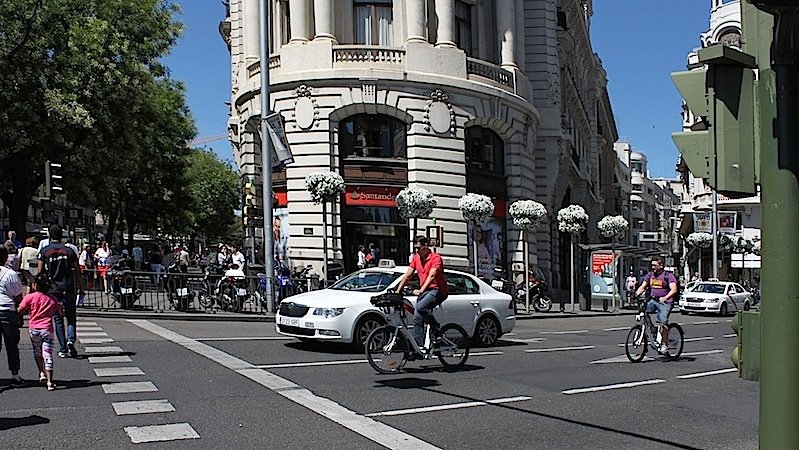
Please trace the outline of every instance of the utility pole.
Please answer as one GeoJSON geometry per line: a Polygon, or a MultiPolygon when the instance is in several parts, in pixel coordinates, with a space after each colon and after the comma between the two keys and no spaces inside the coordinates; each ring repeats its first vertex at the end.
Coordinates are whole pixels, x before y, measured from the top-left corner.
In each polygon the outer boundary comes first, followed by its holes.
{"type": "Polygon", "coordinates": [[[261,148],[262,184],[263,188],[262,192],[264,213],[263,228],[264,261],[266,280],[265,294],[268,311],[275,312],[274,267],[273,205],[272,184],[272,156],[271,141],[266,118],[268,117],[270,110],[269,75],[269,23],[270,19],[269,4],[266,0],[259,0],[259,6],[261,18],[259,22],[260,44],[260,73],[261,85],[260,89],[261,111],[260,115],[261,123],[261,148]]]}

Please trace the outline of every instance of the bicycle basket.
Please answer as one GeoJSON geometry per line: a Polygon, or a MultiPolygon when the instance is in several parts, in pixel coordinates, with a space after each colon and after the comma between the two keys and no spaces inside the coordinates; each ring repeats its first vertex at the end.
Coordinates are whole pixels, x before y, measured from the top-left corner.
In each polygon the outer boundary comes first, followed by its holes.
{"type": "Polygon", "coordinates": [[[380,308],[384,313],[389,313],[392,308],[402,308],[405,300],[403,296],[394,292],[388,292],[371,298],[371,303],[376,307],[380,308]]]}

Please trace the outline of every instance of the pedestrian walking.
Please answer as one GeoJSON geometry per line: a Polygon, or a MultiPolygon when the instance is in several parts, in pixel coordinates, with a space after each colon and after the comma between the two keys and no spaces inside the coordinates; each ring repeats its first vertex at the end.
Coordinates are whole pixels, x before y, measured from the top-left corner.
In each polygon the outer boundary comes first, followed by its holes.
{"type": "Polygon", "coordinates": [[[5,343],[9,369],[12,375],[11,385],[22,385],[25,381],[20,377],[19,343],[20,338],[19,329],[21,323],[16,309],[22,298],[23,286],[16,272],[4,266],[8,255],[4,245],[0,245],[0,346],[5,343]]]}
{"type": "Polygon", "coordinates": [[[26,311],[30,311],[28,325],[29,335],[33,348],[34,357],[39,371],[39,383],[46,384],[48,392],[56,389],[53,376],[53,335],[54,331],[53,320],[54,316],[59,316],[63,320],[64,313],[61,305],[56,298],[49,294],[51,287],[47,274],[41,273],[35,277],[33,285],[34,291],[25,296],[17,309],[20,318],[26,311]]]}
{"type": "Polygon", "coordinates": [[[107,292],[109,291],[106,275],[110,265],[112,252],[106,241],[101,241],[100,245],[97,249],[94,254],[95,265],[97,269],[97,272],[103,283],[103,290],[107,292]]]}
{"type": "Polygon", "coordinates": [[[363,245],[359,245],[356,260],[357,267],[360,269],[364,269],[366,266],[366,257],[365,248],[363,245]]]}
{"type": "Polygon", "coordinates": [[[7,232],[8,241],[10,241],[15,247],[15,248],[19,250],[23,248],[23,244],[19,241],[17,240],[16,236],[16,232],[12,230],[11,230],[7,232]]]}
{"type": "Polygon", "coordinates": [[[636,287],[638,283],[638,279],[632,271],[630,271],[629,275],[626,279],[625,282],[626,302],[626,306],[633,306],[634,294],[636,287]]]}
{"type": "Polygon", "coordinates": [[[36,237],[31,236],[26,240],[26,244],[20,252],[20,271],[22,275],[22,280],[25,285],[28,286],[28,293],[33,282],[33,278],[37,273],[38,260],[37,259],[38,252],[37,247],[38,243],[36,237]]]}
{"type": "Polygon", "coordinates": [[[373,243],[369,243],[368,248],[369,250],[366,256],[366,263],[368,267],[377,267],[380,257],[380,249],[373,243]]]}
{"type": "Polygon", "coordinates": [[[3,244],[5,248],[8,255],[6,261],[4,265],[8,268],[15,271],[15,272],[19,272],[20,268],[20,264],[18,252],[17,248],[12,241],[8,240],[3,244]]]}
{"type": "Polygon", "coordinates": [[[144,254],[142,248],[137,244],[131,249],[134,266],[134,270],[141,272],[144,261],[144,254]]]}
{"type": "Polygon", "coordinates": [[[164,270],[163,259],[161,252],[160,247],[156,246],[155,248],[151,250],[149,257],[149,261],[150,267],[153,273],[153,283],[157,285],[160,281],[161,274],[164,270]]]}
{"type": "Polygon", "coordinates": [[[50,244],[40,252],[38,269],[40,274],[48,276],[51,282],[49,294],[53,295],[61,303],[66,321],[66,327],[62,317],[54,316],[55,326],[55,332],[60,346],[59,357],[77,357],[77,351],[75,346],[76,338],[76,289],[77,295],[84,296],[84,288],[76,254],[64,244],[60,242],[63,236],[63,231],[59,225],[52,225],[49,230],[50,244]]]}

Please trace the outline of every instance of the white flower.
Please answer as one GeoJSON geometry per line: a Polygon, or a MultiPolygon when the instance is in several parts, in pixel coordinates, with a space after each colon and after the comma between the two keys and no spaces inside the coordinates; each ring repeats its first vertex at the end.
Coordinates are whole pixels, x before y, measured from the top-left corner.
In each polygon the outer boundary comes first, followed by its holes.
{"type": "Polygon", "coordinates": [[[585,230],[589,217],[585,211],[581,206],[572,204],[558,211],[557,217],[558,223],[559,231],[565,233],[579,233],[585,230]]]}
{"type": "Polygon", "coordinates": [[[515,225],[521,229],[530,230],[536,230],[540,225],[542,220],[547,214],[546,208],[542,204],[532,200],[518,200],[511,204],[509,211],[515,225]]]}
{"type": "Polygon", "coordinates": [[[345,186],[343,178],[339,174],[332,172],[315,172],[308,174],[305,178],[306,189],[310,192],[312,200],[316,203],[329,202],[335,201],[345,190],[345,186]]]}
{"type": "Polygon", "coordinates": [[[718,233],[718,248],[723,252],[732,252],[735,248],[735,243],[731,237],[727,234],[723,233],[718,233]]]}
{"type": "Polygon", "coordinates": [[[752,253],[756,255],[761,255],[761,241],[759,240],[755,240],[752,244],[752,253]]]}
{"type": "Polygon", "coordinates": [[[396,197],[396,203],[401,216],[406,219],[411,218],[425,218],[429,217],[437,203],[432,194],[428,190],[419,187],[411,186],[400,191],[396,197]]]}
{"type": "Polygon", "coordinates": [[[465,220],[483,223],[494,213],[494,205],[490,198],[484,195],[468,193],[459,199],[458,206],[465,220]]]}
{"type": "Polygon", "coordinates": [[[605,238],[620,239],[626,233],[629,228],[629,223],[625,218],[619,215],[609,215],[604,217],[597,223],[597,227],[605,238]]]}
{"type": "Polygon", "coordinates": [[[687,240],[688,244],[692,246],[692,247],[696,247],[701,249],[705,249],[711,246],[712,242],[712,235],[708,233],[704,232],[695,232],[688,235],[687,240]]]}

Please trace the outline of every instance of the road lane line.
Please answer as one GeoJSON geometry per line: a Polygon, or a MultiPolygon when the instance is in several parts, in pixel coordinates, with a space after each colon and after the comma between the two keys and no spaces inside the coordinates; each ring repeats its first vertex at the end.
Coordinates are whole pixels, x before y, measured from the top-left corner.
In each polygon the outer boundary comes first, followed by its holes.
{"type": "Polygon", "coordinates": [[[694,325],[698,325],[713,324],[717,324],[720,322],[717,320],[714,321],[710,320],[708,321],[702,321],[689,323],[687,324],[694,325]]]}
{"type": "Polygon", "coordinates": [[[137,443],[156,442],[177,440],[190,439],[200,439],[199,434],[187,423],[177,423],[175,424],[143,426],[133,426],[124,428],[125,432],[129,435],[132,443],[137,443]]]}
{"type": "Polygon", "coordinates": [[[539,333],[542,334],[555,335],[572,334],[577,334],[588,333],[588,330],[573,330],[571,331],[543,331],[539,333]]]}
{"type": "Polygon", "coordinates": [[[729,368],[727,369],[717,370],[713,371],[697,373],[682,375],[676,377],[679,379],[689,379],[707,376],[737,372],[738,368],[729,368]]]}
{"type": "Polygon", "coordinates": [[[721,337],[725,338],[730,338],[737,337],[737,334],[733,333],[729,334],[726,334],[721,337]]]}
{"type": "Polygon", "coordinates": [[[126,355],[122,355],[120,356],[93,356],[88,358],[89,364],[102,363],[123,363],[132,361],[130,357],[126,355]]]}
{"type": "Polygon", "coordinates": [[[708,340],[713,340],[714,338],[715,337],[707,336],[706,337],[686,338],[683,339],[684,342],[690,342],[708,340]]]}
{"type": "Polygon", "coordinates": [[[512,338],[508,339],[503,336],[501,339],[503,341],[519,343],[527,344],[530,343],[535,343],[542,342],[547,340],[547,338],[512,338]]]}
{"type": "Polygon", "coordinates": [[[680,356],[694,356],[712,354],[721,353],[724,351],[720,349],[716,349],[714,350],[703,351],[691,352],[685,352],[680,356]]]}
{"type": "Polygon", "coordinates": [[[459,403],[422,407],[387,411],[365,414],[368,417],[394,416],[448,410],[490,405],[524,401],[531,400],[533,397],[525,396],[512,397],[493,399],[482,401],[463,402],[459,403]]]}
{"type": "Polygon", "coordinates": [[[538,353],[551,352],[564,351],[581,350],[592,349],[596,347],[591,345],[587,345],[585,346],[559,347],[555,348],[528,349],[524,350],[524,352],[531,353],[538,353]]]}
{"type": "Polygon", "coordinates": [[[122,353],[123,351],[121,347],[115,346],[106,346],[102,347],[86,347],[84,350],[85,353],[122,353]]]}
{"type": "Polygon", "coordinates": [[[218,349],[157,325],[147,320],[135,319],[128,319],[128,322],[181,346],[242,375],[284,397],[308,409],[385,447],[395,449],[437,449],[434,445],[375,420],[356,413],[327,398],[316,395],[308,389],[265,370],[257,368],[252,364],[218,349]]]}
{"type": "MultiPolygon", "coordinates": [[[[328,366],[352,364],[368,363],[367,359],[359,359],[355,360],[335,360],[331,361],[309,362],[286,363],[254,365],[260,369],[269,369],[292,368],[307,367],[328,366]]],[[[503,351],[484,351],[482,352],[474,352],[469,354],[470,357],[475,356],[503,355],[503,351]]]]}
{"type": "Polygon", "coordinates": [[[145,414],[153,413],[174,412],[175,410],[174,406],[166,399],[161,399],[159,400],[125,401],[126,402],[113,402],[112,407],[118,416],[124,415],[145,414]]]}
{"type": "Polygon", "coordinates": [[[584,393],[588,393],[609,390],[621,389],[663,383],[667,381],[663,379],[652,379],[643,381],[622,383],[600,386],[596,386],[585,388],[581,388],[565,390],[561,392],[562,394],[569,395],[584,393]]]}
{"type": "Polygon", "coordinates": [[[103,384],[102,387],[105,394],[122,394],[133,393],[156,392],[159,390],[152,382],[148,381],[146,382],[124,382],[103,384]]]}
{"type": "Polygon", "coordinates": [[[271,336],[260,336],[258,337],[208,337],[194,338],[195,340],[200,341],[235,341],[258,340],[296,340],[296,338],[284,336],[279,336],[275,337],[271,336]]]}
{"type": "Polygon", "coordinates": [[[140,368],[136,367],[115,367],[111,368],[99,368],[93,369],[96,376],[101,377],[126,376],[144,375],[145,374],[140,368]]]}
{"type": "MultiPolygon", "coordinates": [[[[592,361],[588,364],[599,364],[622,363],[630,363],[630,362],[626,355],[621,355],[613,357],[592,361]]],[[[642,361],[652,361],[656,359],[646,355],[642,361]]]]}
{"type": "Polygon", "coordinates": [[[630,329],[630,326],[625,326],[627,327],[620,327],[606,328],[601,331],[609,332],[614,331],[626,330],[630,329]]]}

